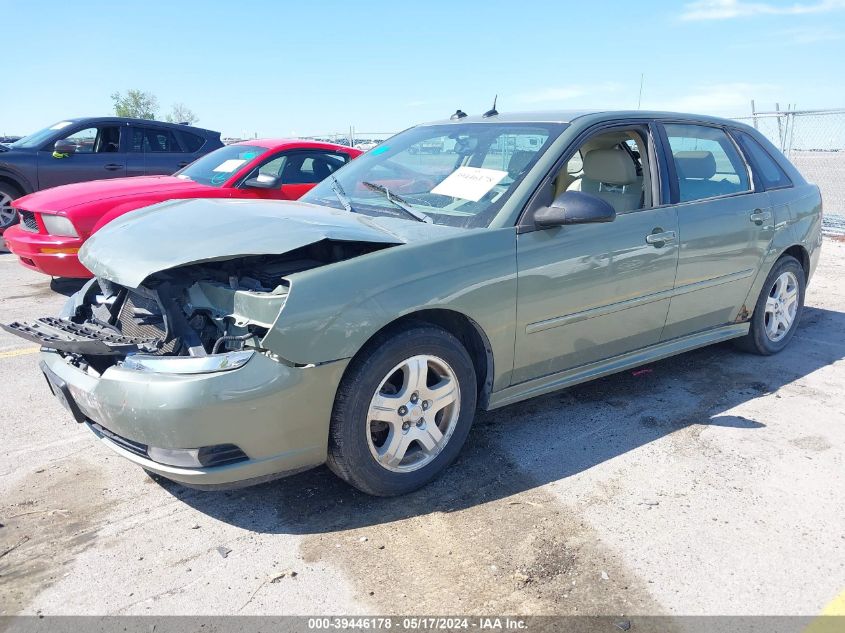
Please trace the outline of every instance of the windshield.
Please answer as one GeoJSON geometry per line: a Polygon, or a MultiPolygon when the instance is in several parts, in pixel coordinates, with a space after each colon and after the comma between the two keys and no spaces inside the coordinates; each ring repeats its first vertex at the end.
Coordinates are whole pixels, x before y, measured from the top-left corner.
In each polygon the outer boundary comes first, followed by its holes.
{"type": "Polygon", "coordinates": [[[61,121],[51,126],[38,131],[22,138],[9,145],[9,147],[30,149],[39,147],[58,131],[72,125],[72,121],[61,121]]]}
{"type": "Polygon", "coordinates": [[[267,151],[265,147],[246,145],[231,145],[216,150],[198,159],[175,174],[177,177],[213,187],[219,187],[244,165],[259,155],[267,151]]]}
{"type": "MultiPolygon", "coordinates": [[[[539,157],[563,129],[563,125],[539,123],[454,123],[413,128],[395,136],[356,159],[335,173],[336,180],[355,212],[371,215],[387,215],[408,218],[409,214],[399,207],[404,204],[434,223],[467,228],[487,227],[539,157]],[[390,200],[385,188],[400,205],[390,200]]],[[[338,208],[344,208],[333,188],[333,180],[328,178],[303,197],[303,201],[338,208]]]]}

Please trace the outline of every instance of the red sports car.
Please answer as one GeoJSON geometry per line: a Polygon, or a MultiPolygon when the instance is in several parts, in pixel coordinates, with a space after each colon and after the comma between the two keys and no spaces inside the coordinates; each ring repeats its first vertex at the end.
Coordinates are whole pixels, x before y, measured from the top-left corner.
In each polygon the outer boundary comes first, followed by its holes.
{"type": "Polygon", "coordinates": [[[6,230],[4,236],[9,250],[16,254],[24,266],[52,276],[85,278],[93,276],[78,260],[77,254],[85,239],[116,217],[139,208],[172,199],[189,198],[253,198],[295,200],[343,165],[363,153],[354,148],[326,143],[298,140],[265,140],[247,141],[223,147],[200,158],[172,176],[146,176],[94,181],[67,185],[39,191],[12,202],[20,217],[20,223],[6,230]]]}

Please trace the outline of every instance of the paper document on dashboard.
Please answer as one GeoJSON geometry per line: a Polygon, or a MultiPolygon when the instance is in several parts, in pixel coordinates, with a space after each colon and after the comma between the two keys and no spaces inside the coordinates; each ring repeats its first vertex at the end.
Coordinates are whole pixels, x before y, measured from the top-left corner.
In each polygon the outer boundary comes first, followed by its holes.
{"type": "Polygon", "coordinates": [[[507,171],[461,166],[433,189],[432,193],[454,197],[477,202],[507,175],[507,171]]]}

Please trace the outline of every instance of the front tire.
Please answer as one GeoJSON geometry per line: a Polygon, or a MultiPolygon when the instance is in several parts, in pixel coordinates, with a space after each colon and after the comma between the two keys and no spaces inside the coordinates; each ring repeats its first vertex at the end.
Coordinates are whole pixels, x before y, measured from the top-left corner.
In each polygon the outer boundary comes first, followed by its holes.
{"type": "Polygon", "coordinates": [[[749,332],[745,337],[738,339],[737,344],[743,350],[761,355],[771,355],[779,352],[786,347],[797,329],[803,309],[806,284],[805,270],[794,257],[785,256],[778,260],[768,275],[754,309],[749,332]]]}
{"type": "Polygon", "coordinates": [[[328,466],[337,475],[361,491],[378,496],[391,496],[405,494],[421,487],[437,477],[457,456],[468,435],[475,413],[477,394],[476,376],[471,358],[458,339],[439,327],[421,324],[379,335],[353,360],[338,390],[332,415],[329,437],[328,466]]]}
{"type": "Polygon", "coordinates": [[[24,194],[21,191],[12,185],[5,182],[0,182],[0,231],[2,231],[18,222],[17,212],[12,207],[12,201],[24,194]]]}

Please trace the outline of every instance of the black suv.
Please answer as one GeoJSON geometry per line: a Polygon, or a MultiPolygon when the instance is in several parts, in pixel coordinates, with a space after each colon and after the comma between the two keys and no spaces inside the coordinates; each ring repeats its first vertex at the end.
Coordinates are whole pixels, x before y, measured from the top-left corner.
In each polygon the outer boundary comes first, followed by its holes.
{"type": "Polygon", "coordinates": [[[17,217],[10,204],[15,198],[45,188],[82,181],[129,176],[172,174],[200,156],[223,146],[219,132],[183,125],[138,119],[114,117],[68,119],[9,144],[0,144],[0,231],[16,222],[17,217]]]}

